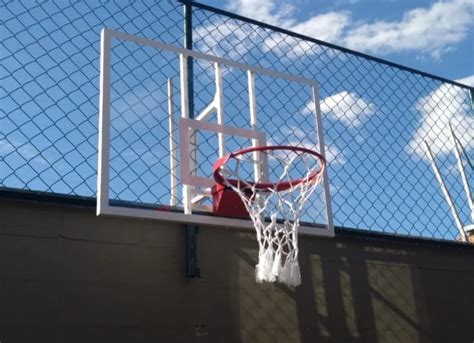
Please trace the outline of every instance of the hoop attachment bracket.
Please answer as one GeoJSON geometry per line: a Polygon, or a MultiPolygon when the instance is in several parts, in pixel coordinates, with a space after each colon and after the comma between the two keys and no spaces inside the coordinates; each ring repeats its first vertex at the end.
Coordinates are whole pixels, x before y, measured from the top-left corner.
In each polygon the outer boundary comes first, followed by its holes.
{"type": "Polygon", "coordinates": [[[213,213],[219,216],[239,218],[249,219],[250,217],[248,212],[241,198],[238,193],[237,193],[229,187],[217,183],[213,188],[212,186],[213,208],[213,213]]]}

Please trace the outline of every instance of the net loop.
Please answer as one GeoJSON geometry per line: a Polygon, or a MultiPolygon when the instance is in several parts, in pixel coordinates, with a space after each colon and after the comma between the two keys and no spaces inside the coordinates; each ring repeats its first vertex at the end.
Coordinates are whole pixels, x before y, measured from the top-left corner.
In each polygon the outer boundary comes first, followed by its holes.
{"type": "Polygon", "coordinates": [[[242,149],[221,158],[214,164],[214,178],[217,183],[230,189],[239,195],[254,224],[259,248],[258,261],[256,268],[256,282],[277,282],[294,287],[301,283],[301,277],[298,260],[298,230],[305,203],[312,194],[321,180],[326,163],[324,157],[317,152],[303,147],[287,146],[266,146],[242,149]],[[269,180],[267,173],[276,176],[276,180],[269,180]],[[249,181],[250,175],[256,175],[255,180],[249,181]]]}

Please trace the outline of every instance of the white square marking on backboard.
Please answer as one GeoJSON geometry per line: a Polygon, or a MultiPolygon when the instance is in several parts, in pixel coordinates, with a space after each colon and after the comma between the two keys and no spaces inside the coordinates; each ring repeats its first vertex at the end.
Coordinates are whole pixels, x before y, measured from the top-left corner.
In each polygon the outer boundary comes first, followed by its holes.
{"type": "Polygon", "coordinates": [[[196,130],[209,131],[217,133],[221,133],[226,135],[245,138],[255,140],[258,146],[262,146],[266,145],[266,140],[265,133],[257,131],[210,123],[204,121],[200,121],[187,118],[180,118],[180,159],[181,183],[192,186],[211,187],[215,184],[211,176],[205,177],[194,175],[191,174],[190,162],[191,130],[196,130]]]}

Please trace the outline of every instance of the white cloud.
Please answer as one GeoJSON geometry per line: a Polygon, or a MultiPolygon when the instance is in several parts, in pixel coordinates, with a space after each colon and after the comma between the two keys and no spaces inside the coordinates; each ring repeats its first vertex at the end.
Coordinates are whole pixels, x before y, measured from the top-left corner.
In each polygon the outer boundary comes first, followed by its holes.
{"type": "Polygon", "coordinates": [[[41,155],[37,148],[32,144],[28,142],[22,142],[14,141],[10,142],[6,140],[0,140],[0,155],[4,156],[8,155],[15,151],[16,156],[21,156],[25,161],[37,163],[43,165],[47,165],[49,164],[41,155]]]}
{"type": "Polygon", "coordinates": [[[244,16],[252,18],[269,24],[287,27],[287,26],[292,25],[294,21],[291,17],[295,10],[295,7],[289,3],[278,4],[278,7],[275,0],[240,0],[236,1],[229,1],[228,5],[226,6],[229,11],[236,12],[244,16]]]}
{"type": "MultiPolygon", "coordinates": [[[[468,90],[446,84],[445,83],[427,96],[419,100],[416,105],[416,108],[422,115],[417,128],[408,145],[407,149],[409,153],[413,153],[422,159],[427,159],[424,143],[426,141],[435,155],[446,155],[452,152],[454,148],[452,141],[449,125],[451,123],[455,132],[463,147],[469,150],[474,148],[474,117],[469,115],[471,108],[469,94],[468,90]]],[[[457,81],[467,84],[474,84],[474,75],[457,81]]]]}
{"type": "Polygon", "coordinates": [[[2,156],[2,157],[6,155],[15,150],[15,147],[10,143],[6,140],[2,140],[4,139],[0,140],[0,153],[2,156]]]}
{"type": "MultiPolygon", "coordinates": [[[[474,21],[474,0],[461,0],[439,1],[426,8],[416,8],[406,12],[400,20],[394,21],[357,22],[352,20],[350,11],[334,11],[311,16],[304,21],[298,22],[294,15],[296,9],[291,3],[274,0],[239,0],[228,2],[227,9],[242,15],[322,40],[345,46],[357,50],[382,55],[397,52],[414,52],[418,54],[431,56],[433,60],[438,60],[447,52],[455,49],[455,45],[465,38],[474,21]]],[[[261,44],[266,51],[273,50],[279,55],[294,58],[303,54],[318,53],[313,44],[281,35],[274,35],[263,42],[257,33],[248,27],[244,28],[231,21],[226,23],[222,21],[196,29],[197,34],[202,40],[200,48],[205,48],[209,52],[220,55],[224,52],[231,58],[237,58],[248,52],[252,47],[261,44]]]]}
{"type": "Polygon", "coordinates": [[[413,51],[429,54],[436,59],[451,49],[450,46],[459,42],[465,38],[469,28],[472,24],[474,15],[474,2],[470,0],[453,0],[451,1],[440,1],[434,4],[429,8],[417,8],[407,12],[400,21],[387,22],[381,21],[359,25],[349,31],[344,39],[344,45],[354,49],[375,53],[383,54],[392,52],[413,51]]]}
{"type": "Polygon", "coordinates": [[[345,164],[347,161],[341,150],[334,145],[336,144],[330,144],[332,145],[328,145],[325,147],[326,159],[328,163],[328,164],[332,165],[336,164],[341,165],[345,164]]]}
{"type": "Polygon", "coordinates": [[[358,3],[360,1],[358,0],[336,0],[335,2],[336,6],[344,5],[348,4],[350,5],[354,5],[358,3]]]}
{"type": "MultiPolygon", "coordinates": [[[[318,145],[310,140],[308,137],[308,133],[302,129],[298,127],[290,127],[281,129],[285,135],[287,140],[285,143],[289,145],[303,147],[311,150],[318,151],[320,150],[318,145]]],[[[346,163],[347,161],[342,152],[335,144],[329,144],[328,145],[326,141],[325,148],[326,159],[329,165],[333,165],[337,164],[342,165],[346,163]]],[[[269,144],[275,145],[281,144],[281,142],[276,142],[271,138],[269,144]]]]}
{"type": "MultiPolygon", "coordinates": [[[[288,27],[289,30],[325,41],[336,42],[340,40],[344,29],[350,22],[350,13],[345,11],[343,12],[331,12],[320,15],[314,16],[304,22],[288,27]]],[[[317,44],[280,34],[275,34],[265,40],[263,45],[264,51],[273,51],[279,55],[289,58],[295,58],[307,54],[316,54],[323,52],[317,44]]]]}
{"type": "MultiPolygon", "coordinates": [[[[294,58],[310,51],[314,54],[319,49],[315,44],[279,34],[275,34],[263,41],[261,36],[251,26],[241,25],[237,22],[220,20],[211,24],[195,28],[194,34],[198,39],[197,48],[201,51],[220,56],[226,55],[226,58],[237,59],[249,52],[252,47],[262,45],[264,51],[274,50],[280,56],[290,54],[285,57],[294,58]]],[[[339,12],[330,12],[314,16],[303,22],[297,22],[292,16],[295,10],[294,6],[288,3],[276,4],[276,0],[239,0],[228,3],[227,9],[247,17],[287,29],[299,33],[323,40],[336,42],[340,40],[343,30],[350,22],[350,13],[345,11],[339,12]]]]}
{"type": "Polygon", "coordinates": [[[456,81],[459,82],[459,83],[467,85],[471,87],[474,87],[474,75],[469,76],[458,80],[456,81]]]}
{"type": "Polygon", "coordinates": [[[229,59],[238,60],[250,50],[254,46],[256,41],[258,42],[259,38],[255,31],[250,30],[248,26],[242,26],[235,22],[228,22],[220,21],[210,25],[197,27],[194,31],[194,36],[198,37],[197,44],[197,48],[204,53],[220,56],[224,56],[229,59]]]}
{"type": "MultiPolygon", "coordinates": [[[[330,119],[338,120],[345,125],[349,127],[357,127],[362,123],[364,119],[375,113],[375,105],[363,99],[354,93],[350,93],[346,91],[343,91],[330,96],[323,99],[320,104],[321,112],[330,119]]],[[[311,101],[305,108],[304,113],[309,113],[309,109],[315,107],[311,101]]]]}
{"type": "Polygon", "coordinates": [[[229,3],[227,9],[238,13],[244,16],[252,18],[263,22],[282,27],[301,34],[310,35],[318,39],[332,41],[338,40],[343,30],[350,21],[350,13],[346,11],[334,12],[330,12],[313,16],[303,22],[299,22],[292,17],[295,11],[295,7],[291,4],[287,3],[279,3],[275,0],[237,0],[229,3]]]}
{"type": "Polygon", "coordinates": [[[346,11],[340,12],[330,12],[312,17],[306,21],[295,25],[290,28],[291,31],[314,37],[321,40],[337,42],[341,37],[343,30],[350,22],[350,13],[346,11]]]}

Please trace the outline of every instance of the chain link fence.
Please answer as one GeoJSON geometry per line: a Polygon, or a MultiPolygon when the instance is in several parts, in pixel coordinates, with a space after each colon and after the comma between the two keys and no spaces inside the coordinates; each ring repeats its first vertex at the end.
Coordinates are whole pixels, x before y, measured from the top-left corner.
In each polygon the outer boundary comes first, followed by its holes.
{"type": "Polygon", "coordinates": [[[1,115],[0,120],[0,186],[5,187],[83,196],[96,196],[97,142],[100,31],[104,26],[175,44],[182,42],[182,7],[177,3],[168,1],[144,1],[125,3],[86,1],[5,1],[0,6],[1,27],[0,86],[1,115]]]}
{"type": "MultiPolygon", "coordinates": [[[[325,140],[329,163],[329,176],[335,225],[410,236],[451,240],[457,239],[459,233],[426,152],[425,142],[430,146],[463,223],[470,223],[470,212],[456,162],[449,126],[451,124],[465,153],[464,160],[468,179],[473,184],[474,173],[467,160],[474,160],[474,119],[470,89],[464,86],[340,48],[205,6],[194,2],[192,14],[193,49],[209,54],[315,80],[319,83],[325,140]]],[[[0,187],[81,196],[94,197],[96,193],[100,31],[103,27],[182,47],[184,32],[183,4],[175,1],[137,1],[130,3],[79,1],[62,2],[41,1],[27,7],[17,0],[1,5],[0,105],[0,187]]],[[[112,98],[110,199],[137,204],[183,204],[179,194],[173,200],[169,153],[169,135],[167,81],[171,78],[174,97],[179,98],[179,70],[174,56],[128,42],[116,41],[112,47],[112,98]]],[[[318,143],[308,135],[310,117],[304,114],[311,101],[304,89],[263,76],[257,76],[257,108],[263,111],[257,127],[264,129],[270,142],[277,143],[291,134],[303,145],[318,143]]],[[[245,75],[229,69],[223,71],[226,125],[241,127],[248,116],[245,75]]],[[[215,93],[213,63],[194,63],[194,107],[196,115],[208,105],[215,93]]],[[[206,152],[215,149],[217,136],[201,136],[201,174],[206,173],[214,161],[206,152]]],[[[318,211],[317,194],[308,211],[318,211]]],[[[229,150],[243,143],[228,141],[229,150]]],[[[179,99],[174,111],[180,113],[179,99]]]]}

